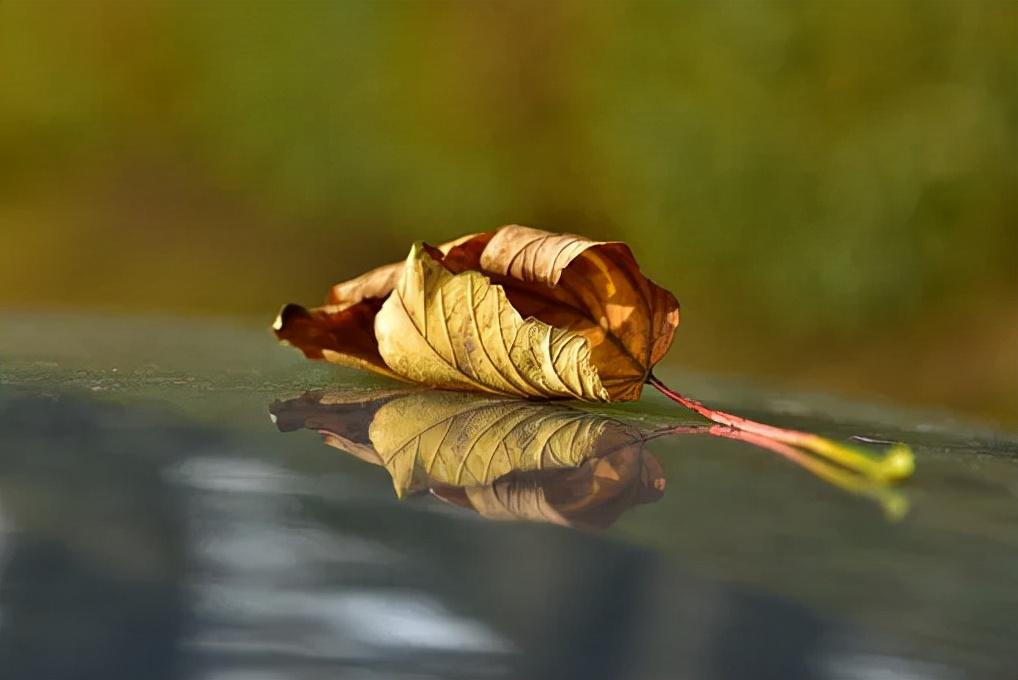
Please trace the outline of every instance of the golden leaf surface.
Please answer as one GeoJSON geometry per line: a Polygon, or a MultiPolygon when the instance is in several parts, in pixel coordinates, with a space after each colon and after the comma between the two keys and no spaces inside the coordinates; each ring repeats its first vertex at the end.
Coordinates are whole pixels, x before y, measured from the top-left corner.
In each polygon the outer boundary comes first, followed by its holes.
{"type": "Polygon", "coordinates": [[[291,304],[285,307],[274,327],[278,338],[301,349],[310,358],[323,359],[433,386],[537,398],[567,397],[596,401],[637,399],[653,365],[667,353],[680,318],[678,304],[672,295],[642,275],[629,248],[621,243],[592,241],[579,236],[551,233],[511,224],[496,231],[464,237],[435,249],[417,244],[405,262],[381,267],[353,280],[333,287],[326,306],[310,310],[291,304]]]}
{"type": "Polygon", "coordinates": [[[446,389],[473,390],[524,397],[548,398],[567,397],[591,401],[606,401],[610,398],[591,362],[589,341],[579,333],[557,328],[533,318],[524,320],[508,300],[503,289],[477,270],[453,274],[442,263],[438,252],[416,243],[409,255],[398,284],[375,318],[375,332],[381,357],[394,372],[409,381],[446,389]]]}

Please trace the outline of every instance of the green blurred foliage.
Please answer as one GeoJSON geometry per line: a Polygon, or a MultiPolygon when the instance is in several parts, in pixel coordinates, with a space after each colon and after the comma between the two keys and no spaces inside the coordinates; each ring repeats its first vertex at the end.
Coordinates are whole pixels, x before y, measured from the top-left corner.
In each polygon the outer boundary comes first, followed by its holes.
{"type": "Polygon", "coordinates": [[[0,303],[267,315],[282,301],[316,302],[330,283],[404,255],[411,239],[437,241],[511,222],[631,242],[645,271],[678,294],[685,315],[672,358],[688,365],[941,405],[1018,424],[1018,5],[1003,0],[767,2],[47,2],[7,0],[0,8],[0,303]]]}

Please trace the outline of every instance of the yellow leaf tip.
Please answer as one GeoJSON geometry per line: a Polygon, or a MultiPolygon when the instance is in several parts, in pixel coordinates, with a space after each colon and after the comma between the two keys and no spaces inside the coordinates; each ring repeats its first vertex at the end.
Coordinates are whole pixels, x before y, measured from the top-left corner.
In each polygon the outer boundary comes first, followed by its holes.
{"type": "Polygon", "coordinates": [[[909,477],[914,473],[915,467],[914,454],[908,446],[903,444],[896,444],[889,449],[881,463],[881,476],[886,481],[897,481],[905,479],[909,477]]]}

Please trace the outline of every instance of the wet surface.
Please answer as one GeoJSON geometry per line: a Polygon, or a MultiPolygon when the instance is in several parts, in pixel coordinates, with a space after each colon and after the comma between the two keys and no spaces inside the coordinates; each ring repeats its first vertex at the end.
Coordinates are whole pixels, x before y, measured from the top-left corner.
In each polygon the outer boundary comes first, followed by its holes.
{"type": "Polygon", "coordinates": [[[807,395],[771,395],[665,369],[664,378],[715,405],[772,423],[817,431],[831,437],[907,441],[917,453],[917,475],[893,496],[812,473],[769,451],[707,435],[659,433],[701,423],[650,392],[638,405],[593,409],[402,391],[391,383],[306,361],[275,346],[267,331],[212,323],[8,313],[0,330],[0,670],[4,678],[671,678],[915,678],[1014,677],[1018,653],[1018,437],[955,423],[945,417],[807,395]]]}

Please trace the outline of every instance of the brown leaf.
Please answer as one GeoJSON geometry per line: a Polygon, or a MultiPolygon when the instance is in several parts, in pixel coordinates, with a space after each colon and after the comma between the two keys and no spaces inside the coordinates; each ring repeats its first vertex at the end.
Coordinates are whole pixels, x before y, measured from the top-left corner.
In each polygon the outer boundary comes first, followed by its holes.
{"type": "Polygon", "coordinates": [[[492,232],[464,237],[435,249],[417,245],[406,262],[382,267],[332,289],[327,306],[310,310],[288,304],[274,325],[279,339],[299,347],[308,357],[354,366],[432,386],[532,397],[570,397],[588,400],[636,400],[653,365],[666,353],[680,318],[675,297],[642,275],[629,248],[620,242],[604,243],[512,225],[492,232]],[[398,287],[400,301],[391,295],[398,287]]]}
{"type": "Polygon", "coordinates": [[[574,235],[550,233],[511,224],[496,231],[466,237],[437,249],[417,242],[403,265],[387,266],[333,289],[330,306],[309,310],[287,305],[274,325],[280,340],[299,346],[307,356],[365,368],[399,379],[434,387],[534,398],[573,398],[591,401],[637,400],[647,383],[670,399],[721,426],[811,452],[878,483],[889,484],[908,478],[915,469],[914,455],[906,444],[897,443],[878,459],[863,449],[805,432],[775,427],[709,407],[672,389],[650,372],[668,350],[679,321],[679,305],[673,296],[642,275],[628,246],[617,242],[596,242],[574,235]]]}
{"type": "Polygon", "coordinates": [[[587,339],[591,348],[591,361],[598,369],[602,383],[613,401],[638,399],[650,370],[667,352],[679,321],[679,306],[673,295],[642,275],[629,247],[619,242],[594,242],[578,236],[554,234],[519,226],[509,226],[496,232],[481,254],[480,267],[505,288],[512,305],[524,316],[532,316],[554,327],[577,332],[587,339]]]}
{"type": "Polygon", "coordinates": [[[329,305],[309,310],[294,304],[284,306],[273,326],[278,339],[283,343],[293,345],[302,351],[306,357],[372,371],[396,379],[402,379],[386,366],[379,353],[373,330],[374,319],[384,300],[377,298],[369,298],[358,302],[349,304],[329,305]]]}

